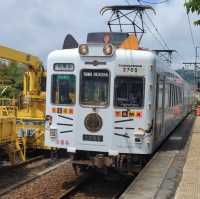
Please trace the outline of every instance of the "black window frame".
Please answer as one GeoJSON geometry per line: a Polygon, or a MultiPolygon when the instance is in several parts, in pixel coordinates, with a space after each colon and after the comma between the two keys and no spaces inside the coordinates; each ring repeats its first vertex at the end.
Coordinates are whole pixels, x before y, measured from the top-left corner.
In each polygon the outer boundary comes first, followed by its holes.
{"type": "Polygon", "coordinates": [[[68,73],[65,74],[61,73],[63,74],[54,73],[56,74],[52,74],[51,77],[51,87],[50,100],[51,104],[58,106],[75,106],[76,104],[76,95],[77,97],[76,89],[77,91],[76,86],[76,75],[74,74],[70,74],[72,73],[68,74],[68,73]],[[52,100],[53,85],[53,76],[55,76],[56,75],[70,75],[74,76],[75,80],[75,84],[74,89],[75,87],[75,93],[74,91],[75,95],[75,99],[73,104],[62,104],[54,103],[52,100]]]}
{"type": "Polygon", "coordinates": [[[117,109],[127,109],[125,108],[132,109],[143,109],[145,105],[145,86],[146,80],[144,76],[128,76],[118,75],[120,76],[116,76],[114,79],[114,90],[113,103],[113,107],[117,109]],[[115,103],[115,99],[116,83],[116,79],[119,78],[126,78],[124,77],[133,78],[142,78],[143,82],[143,102],[142,106],[138,107],[126,107],[116,106],[115,103]]]}
{"type": "Polygon", "coordinates": [[[106,108],[110,106],[110,97],[111,93],[110,95],[111,87],[110,89],[111,83],[111,73],[109,69],[105,68],[92,69],[90,68],[84,68],[80,70],[79,79],[79,104],[81,107],[88,108],[106,108]],[[108,80],[108,99],[106,104],[102,106],[103,105],[86,105],[81,103],[81,93],[82,77],[82,72],[85,70],[94,70],[92,71],[98,70],[102,70],[107,71],[109,75],[108,80]]]}

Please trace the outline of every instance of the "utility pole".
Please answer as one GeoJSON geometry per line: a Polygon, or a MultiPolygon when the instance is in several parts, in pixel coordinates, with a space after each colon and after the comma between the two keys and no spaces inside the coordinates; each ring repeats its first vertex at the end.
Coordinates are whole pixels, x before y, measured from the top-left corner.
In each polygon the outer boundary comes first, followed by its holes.
{"type": "Polygon", "coordinates": [[[198,72],[198,68],[199,68],[197,63],[198,55],[198,48],[200,48],[199,46],[196,46],[195,49],[195,68],[194,73],[195,77],[194,75],[195,80],[195,84],[197,87],[198,89],[198,79],[199,81],[198,72]]]}

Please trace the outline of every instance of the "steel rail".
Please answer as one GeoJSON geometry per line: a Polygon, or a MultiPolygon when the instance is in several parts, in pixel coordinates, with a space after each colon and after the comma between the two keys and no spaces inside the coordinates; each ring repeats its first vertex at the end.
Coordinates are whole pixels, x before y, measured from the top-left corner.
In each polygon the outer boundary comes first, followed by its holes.
{"type": "Polygon", "coordinates": [[[88,176],[85,176],[81,178],[72,186],[65,191],[59,196],[58,197],[57,199],[64,199],[69,198],[70,194],[71,195],[80,189],[81,186],[89,182],[93,177],[90,175],[86,175],[88,176]]]}
{"type": "Polygon", "coordinates": [[[34,157],[27,160],[23,162],[21,162],[15,165],[4,166],[0,167],[0,173],[3,172],[7,171],[11,171],[18,168],[25,166],[32,163],[36,161],[42,160],[44,157],[43,155],[39,155],[39,156],[34,157]]]}
{"type": "Polygon", "coordinates": [[[47,174],[55,170],[59,167],[66,164],[69,161],[67,160],[64,161],[53,166],[49,168],[47,168],[47,169],[36,174],[35,176],[27,178],[28,179],[23,180],[18,183],[15,184],[8,187],[2,191],[0,191],[0,197],[11,192],[11,191],[15,190],[20,187],[28,183],[30,183],[35,180],[42,176],[47,174]]]}

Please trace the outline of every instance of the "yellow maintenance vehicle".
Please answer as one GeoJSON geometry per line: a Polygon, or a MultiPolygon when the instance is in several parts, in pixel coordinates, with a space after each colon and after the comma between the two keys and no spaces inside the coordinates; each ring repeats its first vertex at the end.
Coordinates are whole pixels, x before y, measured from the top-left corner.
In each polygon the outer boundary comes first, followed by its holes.
{"type": "Polygon", "coordinates": [[[0,59],[16,62],[27,66],[27,70],[24,74],[23,85],[23,92],[21,96],[16,101],[16,134],[19,140],[25,140],[24,148],[29,148],[33,149],[37,148],[44,149],[44,132],[45,110],[45,101],[46,73],[42,64],[42,63],[38,57],[3,46],[0,46],[0,59]]]}
{"type": "MultiPolygon", "coordinates": [[[[13,166],[16,162],[17,158],[21,161],[25,161],[26,157],[25,139],[23,138],[22,137],[20,141],[18,138],[16,132],[16,116],[17,112],[16,105],[16,101],[12,99],[2,98],[0,100],[0,152],[6,154],[8,154],[9,160],[13,166]]],[[[3,92],[9,85],[7,80],[1,80],[0,83],[0,87],[3,92]]]]}

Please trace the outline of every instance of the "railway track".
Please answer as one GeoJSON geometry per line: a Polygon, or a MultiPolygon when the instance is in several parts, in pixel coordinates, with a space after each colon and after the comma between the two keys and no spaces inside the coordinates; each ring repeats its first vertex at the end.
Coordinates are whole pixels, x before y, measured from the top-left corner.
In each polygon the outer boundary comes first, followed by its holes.
{"type": "MultiPolygon", "coordinates": [[[[64,190],[62,185],[67,182],[66,181],[70,182],[74,182],[77,178],[77,177],[74,173],[73,169],[70,164],[68,160],[58,163],[54,164],[54,166],[49,166],[48,168],[40,170],[41,171],[35,171],[33,175],[21,182],[13,185],[6,188],[4,183],[4,188],[3,190],[1,189],[0,198],[3,199],[36,199],[34,198],[40,199],[49,198],[54,199],[58,197],[64,190]]],[[[1,183],[0,186],[1,187],[1,183]]]]}
{"type": "MultiPolygon", "coordinates": [[[[105,178],[105,176],[98,174],[93,174],[90,176],[81,175],[83,176],[76,176],[71,164],[70,161],[65,161],[58,166],[50,167],[38,172],[36,172],[38,176],[30,180],[25,182],[19,186],[12,189],[0,196],[1,199],[47,199],[63,199],[67,198],[72,199],[116,199],[120,197],[120,196],[134,179],[135,176],[130,177],[130,176],[111,174],[105,178]]],[[[188,130],[186,127],[191,125],[187,121],[182,127],[180,126],[179,130],[171,135],[166,143],[159,149],[163,151],[176,150],[180,150],[184,147],[188,137],[189,128],[188,130]],[[180,137],[184,139],[176,139],[180,137]],[[183,133],[182,128],[184,128],[184,132],[183,133]]],[[[27,164],[28,168],[32,164],[27,164]]],[[[24,173],[19,173],[22,175],[24,173]]]]}
{"type": "Polygon", "coordinates": [[[114,176],[114,178],[109,177],[105,178],[105,176],[98,174],[94,173],[86,175],[76,176],[74,171],[69,161],[68,160],[53,167],[51,167],[43,171],[38,174],[27,179],[19,183],[9,187],[3,190],[0,194],[0,199],[36,199],[34,198],[41,199],[50,198],[54,199],[77,198],[100,198],[107,198],[114,199],[118,198],[118,196],[132,180],[131,181],[119,176],[114,176]]]}
{"type": "Polygon", "coordinates": [[[27,160],[23,162],[21,162],[15,165],[9,166],[11,165],[7,166],[4,166],[0,167],[0,173],[7,171],[11,171],[18,168],[23,167],[34,162],[44,159],[44,156],[43,155],[39,155],[39,156],[34,157],[27,160]]]}
{"type": "Polygon", "coordinates": [[[12,191],[17,189],[24,185],[32,182],[43,175],[44,175],[50,172],[55,169],[56,169],[57,164],[61,162],[55,159],[53,163],[51,159],[45,158],[43,157],[45,156],[38,156],[33,158],[32,158],[22,163],[18,164],[14,166],[10,166],[2,167],[0,170],[0,176],[1,174],[0,183],[0,197],[11,192],[12,191]]]}
{"type": "Polygon", "coordinates": [[[106,176],[101,175],[97,174],[93,174],[93,175],[84,176],[76,181],[73,185],[68,188],[56,198],[59,199],[86,199],[84,198],[91,199],[103,199],[107,198],[114,199],[120,198],[119,197],[128,185],[132,182],[133,178],[134,177],[126,176],[118,176],[118,179],[116,179],[116,175],[113,179],[111,178],[107,179],[106,176]]]}
{"type": "Polygon", "coordinates": [[[89,183],[92,179],[93,178],[94,178],[94,175],[92,178],[91,174],[90,176],[88,175],[89,176],[85,176],[77,180],[76,183],[69,188],[59,196],[58,197],[57,199],[65,199],[71,197],[69,196],[73,194],[73,193],[78,191],[80,187],[87,183],[89,183]]]}

